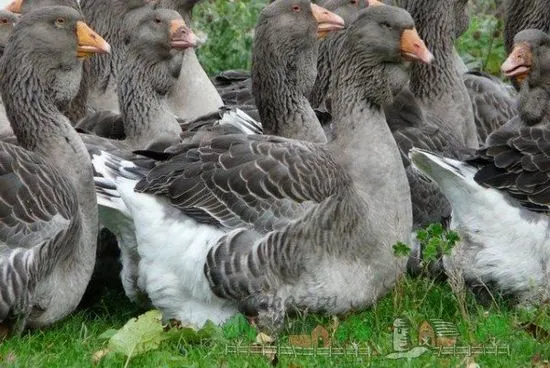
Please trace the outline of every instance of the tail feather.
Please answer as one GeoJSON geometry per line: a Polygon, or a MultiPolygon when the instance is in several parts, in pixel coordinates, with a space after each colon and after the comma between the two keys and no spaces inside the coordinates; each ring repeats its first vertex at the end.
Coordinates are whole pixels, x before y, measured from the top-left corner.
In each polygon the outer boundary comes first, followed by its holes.
{"type": "Polygon", "coordinates": [[[233,126],[241,131],[245,134],[263,134],[263,129],[261,124],[255,120],[242,110],[238,108],[234,108],[226,111],[223,115],[220,121],[220,125],[229,125],[233,126]]]}
{"type": "Polygon", "coordinates": [[[421,172],[439,184],[441,184],[442,179],[453,176],[458,179],[469,181],[470,180],[474,181],[474,177],[477,171],[477,168],[460,161],[442,156],[419,148],[412,148],[409,153],[409,157],[414,167],[421,172]]]}
{"type": "MultiPolygon", "coordinates": [[[[129,216],[129,211],[121,197],[118,188],[120,180],[133,181],[137,184],[137,182],[147,175],[150,165],[142,166],[138,166],[136,163],[129,160],[123,159],[105,151],[101,151],[92,154],[92,164],[94,168],[94,181],[96,188],[96,192],[98,205],[117,210],[129,216]]],[[[141,157],[140,161],[144,161],[141,157]]]]}

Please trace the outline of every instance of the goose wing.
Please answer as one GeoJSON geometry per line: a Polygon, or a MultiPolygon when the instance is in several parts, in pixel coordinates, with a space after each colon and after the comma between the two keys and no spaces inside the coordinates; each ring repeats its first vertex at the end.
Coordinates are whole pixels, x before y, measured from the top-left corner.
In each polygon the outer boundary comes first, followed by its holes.
{"type": "Polygon", "coordinates": [[[42,161],[37,155],[15,146],[0,142],[0,218],[0,246],[3,252],[16,248],[30,248],[39,245],[68,231],[73,217],[78,215],[77,210],[77,204],[72,185],[50,165],[42,161]]]}
{"type": "Polygon", "coordinates": [[[479,151],[479,157],[472,161],[482,166],[475,176],[475,180],[480,184],[504,190],[513,197],[519,200],[524,206],[537,211],[548,211],[550,204],[550,130],[547,126],[523,127],[519,129],[501,129],[490,136],[486,147],[479,151]]]}
{"type": "Polygon", "coordinates": [[[63,259],[76,241],[76,237],[79,233],[80,219],[74,188],[54,167],[42,161],[38,155],[11,144],[0,142],[0,255],[0,283],[1,287],[0,300],[0,322],[12,315],[21,312],[13,310],[20,305],[29,305],[23,300],[31,295],[29,291],[33,288],[35,278],[42,274],[48,274],[58,259],[63,259]]]}
{"type": "Polygon", "coordinates": [[[493,77],[481,72],[469,72],[464,75],[464,82],[469,94],[473,109],[480,144],[484,144],[487,136],[498,129],[518,114],[517,103],[510,93],[510,89],[506,88],[502,82],[493,77]]]}
{"type": "Polygon", "coordinates": [[[245,227],[252,227],[261,232],[271,231],[277,226],[299,217],[311,203],[319,203],[345,186],[351,185],[351,180],[348,175],[334,160],[329,151],[318,145],[271,136],[231,134],[214,137],[181,146],[167,159],[156,166],[136,185],[135,191],[154,194],[167,197],[172,205],[201,221],[220,224],[228,228],[245,227]]]}

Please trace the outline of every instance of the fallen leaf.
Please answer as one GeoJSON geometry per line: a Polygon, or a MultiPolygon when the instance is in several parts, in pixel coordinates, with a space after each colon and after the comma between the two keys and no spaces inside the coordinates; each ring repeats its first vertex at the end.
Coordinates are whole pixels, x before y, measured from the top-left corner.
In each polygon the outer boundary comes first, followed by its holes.
{"type": "Polygon", "coordinates": [[[197,327],[189,325],[184,325],[180,323],[176,326],[179,326],[166,331],[167,335],[167,338],[173,341],[182,340],[188,343],[199,343],[205,340],[214,341],[219,341],[223,340],[223,333],[220,327],[215,324],[211,321],[207,321],[203,327],[197,330],[197,327]]]}
{"type": "Polygon", "coordinates": [[[109,329],[107,330],[98,336],[98,339],[107,340],[111,338],[113,336],[119,331],[115,329],[109,329]]]}
{"type": "Polygon", "coordinates": [[[134,356],[152,350],[156,350],[160,345],[162,341],[169,340],[173,340],[178,341],[183,340],[188,343],[200,342],[206,339],[213,340],[218,340],[223,339],[223,334],[220,328],[210,321],[207,321],[203,327],[199,329],[194,326],[185,325],[179,322],[171,321],[166,327],[162,323],[162,316],[160,311],[156,310],[152,310],[130,320],[119,330],[107,330],[98,337],[105,339],[109,339],[108,347],[111,351],[129,356],[134,356]]]}
{"type": "Polygon", "coordinates": [[[108,347],[115,352],[121,353],[127,356],[134,356],[152,350],[157,349],[162,341],[168,337],[164,332],[164,328],[161,322],[161,312],[155,309],[130,320],[118,331],[109,339],[108,347]]]}
{"type": "Polygon", "coordinates": [[[107,348],[103,349],[102,349],[96,352],[92,355],[92,363],[94,364],[98,364],[102,358],[103,359],[110,351],[111,353],[111,350],[107,348]]]}
{"type": "Polygon", "coordinates": [[[264,345],[270,344],[274,342],[275,340],[274,338],[262,332],[261,332],[256,336],[256,340],[255,341],[257,344],[264,345]]]}
{"type": "Polygon", "coordinates": [[[289,335],[288,338],[289,344],[294,346],[306,348],[310,348],[313,346],[312,339],[310,335],[289,335]]]}
{"type": "Polygon", "coordinates": [[[323,347],[328,347],[331,345],[331,341],[330,336],[328,332],[322,325],[318,325],[318,326],[314,328],[311,334],[311,339],[314,345],[318,346],[320,341],[322,343],[323,347]]]}

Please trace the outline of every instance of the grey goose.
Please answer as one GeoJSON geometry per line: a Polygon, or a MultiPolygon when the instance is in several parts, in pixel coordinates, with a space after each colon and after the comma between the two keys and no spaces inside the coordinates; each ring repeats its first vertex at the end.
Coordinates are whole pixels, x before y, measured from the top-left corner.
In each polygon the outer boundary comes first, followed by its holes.
{"type": "Polygon", "coordinates": [[[548,213],[550,202],[549,160],[550,146],[550,36],[538,30],[524,30],[516,35],[514,51],[503,65],[503,72],[510,76],[526,76],[522,83],[520,93],[519,115],[489,136],[485,146],[473,157],[466,161],[459,161],[414,148],[410,154],[413,164],[426,175],[436,182],[452,204],[453,215],[451,227],[461,235],[461,243],[444,262],[447,272],[460,273],[468,284],[484,294],[498,292],[516,297],[518,301],[530,303],[547,300],[550,292],[550,246],[548,213]]]}
{"type": "MultiPolygon", "coordinates": [[[[104,176],[97,178],[99,202],[116,207],[122,202],[135,221],[140,255],[139,279],[155,306],[163,312],[164,317],[201,325],[208,319],[220,324],[238,310],[257,319],[258,326],[274,332],[281,327],[285,311],[293,306],[332,313],[341,313],[371,305],[391,288],[404,268],[404,261],[394,257],[392,246],[398,241],[408,241],[412,225],[410,194],[398,149],[385,121],[382,105],[391,103],[395,94],[407,83],[408,75],[404,60],[430,60],[431,55],[417,34],[412,17],[402,9],[384,6],[367,8],[347,30],[348,36],[338,60],[339,84],[334,92],[336,140],[326,145],[266,135],[227,134],[200,136],[163,154],[152,153],[154,160],[129,160],[106,153],[93,158],[94,168],[104,176]]],[[[278,16],[287,18],[285,24],[295,26],[299,19],[314,25],[310,2],[303,0],[279,0],[266,7],[260,16],[259,24],[272,21],[278,16]]]]}
{"type": "MultiPolygon", "coordinates": [[[[168,96],[168,101],[174,114],[182,120],[189,121],[214,112],[223,106],[223,102],[219,94],[198,60],[195,49],[191,48],[184,51],[184,57],[183,64],[177,86],[168,96]]],[[[192,11],[198,0],[160,0],[160,6],[178,11],[189,25],[190,24],[192,11]]]]}
{"type": "MultiPolygon", "coordinates": [[[[194,46],[196,39],[193,33],[185,24],[180,14],[173,10],[153,7],[143,7],[125,16],[123,28],[126,33],[126,43],[125,52],[122,56],[125,61],[117,73],[118,95],[120,103],[122,121],[125,133],[125,140],[112,140],[92,135],[83,134],[82,137],[91,155],[102,150],[131,153],[132,150],[143,149],[160,141],[178,142],[181,131],[180,125],[175,116],[171,113],[166,101],[166,96],[172,88],[176,87],[183,60],[182,50],[194,46]]],[[[136,269],[139,256],[136,251],[136,243],[133,221],[122,213],[100,206],[99,217],[101,224],[113,233],[117,239],[121,252],[122,268],[121,277],[124,290],[130,299],[137,302],[143,301],[136,285],[137,273],[136,269]]]]}
{"type": "MultiPolygon", "coordinates": [[[[140,258],[137,252],[137,244],[135,236],[135,227],[125,206],[120,206],[113,211],[110,208],[113,204],[104,205],[100,200],[100,218],[104,223],[117,237],[122,254],[122,280],[127,295],[134,301],[139,302],[143,300],[144,290],[137,285],[137,266],[140,258]]],[[[185,128],[182,139],[189,134],[202,134],[214,125],[220,130],[233,125],[234,120],[241,122],[235,129],[244,133],[259,133],[262,129],[252,122],[248,125],[245,119],[231,119],[225,124],[223,116],[218,125],[215,116],[213,120],[203,118],[181,125],[185,128]]],[[[337,17],[323,17],[322,14],[317,14],[319,25],[307,23],[303,26],[288,30],[297,39],[304,38],[304,35],[308,35],[308,39],[312,46],[316,43],[317,27],[339,27],[341,19],[337,17]]],[[[313,46],[306,48],[285,50],[292,53],[291,57],[301,60],[299,55],[313,52],[313,46]]],[[[304,67],[314,66],[314,63],[309,63],[297,65],[296,61],[287,63],[287,68],[296,73],[301,72],[304,67]]],[[[145,104],[137,100],[133,107],[147,116],[147,109],[152,105],[149,103],[145,104]]],[[[273,46],[280,54],[281,50],[275,44],[271,45],[260,41],[263,36],[258,36],[258,44],[264,47],[273,46]]],[[[143,84],[150,83],[144,74],[132,79],[143,84]]],[[[128,75],[135,75],[134,66],[127,64],[128,75]]],[[[137,85],[129,88],[130,96],[134,96],[137,85]]],[[[270,32],[264,32],[265,37],[273,37],[274,42],[276,38],[270,32]]],[[[303,124],[305,128],[317,122],[307,122],[303,124]]],[[[140,133],[144,130],[136,125],[136,133],[140,133]]],[[[91,152],[96,153],[103,148],[99,146],[91,152]]],[[[283,59],[289,55],[281,54],[276,57],[283,59]]],[[[158,135],[148,134],[143,137],[147,138],[158,135]]],[[[134,149],[144,149],[144,147],[127,147],[134,149]]],[[[285,76],[285,68],[279,78],[285,76]]],[[[150,126],[155,122],[149,119],[150,126]]],[[[280,37],[281,33],[272,33],[280,37]]],[[[163,145],[161,152],[167,145],[163,145]]],[[[150,94],[144,94],[145,98],[150,94]]],[[[150,87],[141,88],[145,90],[150,87]]]]}
{"type": "Polygon", "coordinates": [[[81,60],[95,53],[109,53],[110,46],[83,22],[83,17],[73,9],[65,7],[50,7],[24,15],[16,25],[6,46],[0,69],[2,98],[19,146],[0,141],[0,213],[2,217],[0,224],[0,321],[9,327],[14,334],[20,333],[24,328],[48,326],[72,312],[77,305],[88,283],[94,266],[97,234],[97,209],[92,170],[87,150],[68,120],[56,106],[70,100],[78,93],[81,74],[81,60]],[[34,86],[32,91],[28,90],[29,83],[34,86]]]}

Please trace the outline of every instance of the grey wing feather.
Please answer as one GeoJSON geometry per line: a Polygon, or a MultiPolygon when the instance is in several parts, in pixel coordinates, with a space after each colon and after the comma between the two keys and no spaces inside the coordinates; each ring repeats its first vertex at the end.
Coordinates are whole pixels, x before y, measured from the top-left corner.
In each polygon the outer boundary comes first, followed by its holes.
{"type": "Polygon", "coordinates": [[[488,139],[488,145],[479,151],[479,156],[470,161],[481,167],[474,178],[479,184],[503,190],[521,202],[524,206],[536,211],[548,211],[550,204],[550,128],[543,126],[523,127],[517,129],[502,129],[492,134],[488,139]]]}
{"type": "Polygon", "coordinates": [[[167,196],[172,204],[183,211],[198,210],[205,212],[225,227],[232,228],[242,226],[253,227],[262,232],[269,231],[299,216],[311,202],[320,202],[338,188],[348,186],[352,183],[348,175],[335,163],[328,151],[316,145],[269,136],[222,135],[196,143],[182,146],[176,154],[150,171],[136,186],[136,191],[167,196]]]}
{"type": "Polygon", "coordinates": [[[477,128],[479,144],[483,145],[488,135],[495,131],[505,124],[518,114],[516,97],[512,94],[511,88],[507,88],[501,81],[489,75],[479,72],[469,72],[464,75],[463,79],[472,103],[475,121],[477,128]]]}
{"type": "Polygon", "coordinates": [[[74,195],[74,189],[66,179],[57,173],[51,166],[44,163],[35,155],[20,148],[0,142],[0,219],[0,242],[3,248],[7,247],[12,248],[20,247],[31,248],[54,236],[59,232],[66,230],[70,219],[75,215],[77,206],[74,195]]]}
{"type": "Polygon", "coordinates": [[[67,256],[77,240],[79,234],[80,218],[74,188],[54,167],[45,163],[35,154],[13,145],[0,142],[0,286],[0,322],[13,315],[25,312],[19,309],[29,307],[29,299],[36,280],[49,273],[56,264],[67,256]]]}

